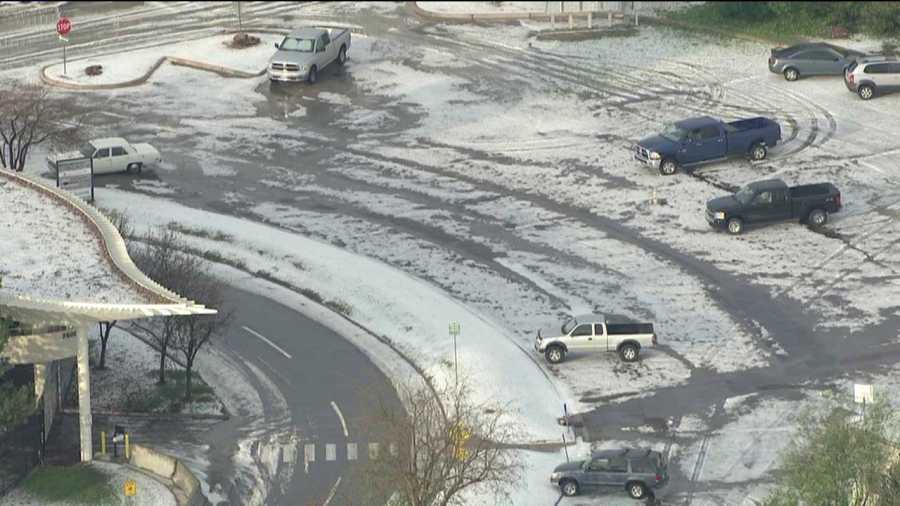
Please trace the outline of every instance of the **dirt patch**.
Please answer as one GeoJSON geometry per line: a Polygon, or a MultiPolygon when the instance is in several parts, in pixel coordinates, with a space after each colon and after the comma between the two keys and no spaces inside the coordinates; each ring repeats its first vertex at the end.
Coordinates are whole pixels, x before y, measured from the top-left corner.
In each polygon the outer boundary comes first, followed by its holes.
{"type": "Polygon", "coordinates": [[[225,45],[232,49],[242,49],[259,45],[261,42],[260,38],[244,33],[239,33],[234,35],[231,41],[226,41],[225,45]]]}

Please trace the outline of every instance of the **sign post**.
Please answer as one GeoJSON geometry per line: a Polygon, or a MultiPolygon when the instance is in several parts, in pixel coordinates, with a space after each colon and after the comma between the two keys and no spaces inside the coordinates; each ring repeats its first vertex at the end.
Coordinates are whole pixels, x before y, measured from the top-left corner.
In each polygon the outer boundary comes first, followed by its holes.
{"type": "Polygon", "coordinates": [[[57,187],[63,189],[67,190],[87,201],[94,202],[94,177],[92,158],[79,158],[68,160],[56,160],[55,165],[57,173],[57,187]]]}
{"type": "Polygon", "coordinates": [[[457,322],[451,322],[449,325],[449,334],[453,337],[454,343],[454,356],[455,378],[456,383],[458,386],[458,371],[457,348],[457,339],[456,339],[460,332],[460,324],[457,322]]]}
{"type": "Polygon", "coordinates": [[[63,61],[64,69],[63,76],[67,75],[66,60],[66,50],[68,39],[67,37],[71,30],[71,21],[67,17],[63,16],[59,18],[56,26],[57,28],[57,32],[61,41],[63,42],[63,61]]]}

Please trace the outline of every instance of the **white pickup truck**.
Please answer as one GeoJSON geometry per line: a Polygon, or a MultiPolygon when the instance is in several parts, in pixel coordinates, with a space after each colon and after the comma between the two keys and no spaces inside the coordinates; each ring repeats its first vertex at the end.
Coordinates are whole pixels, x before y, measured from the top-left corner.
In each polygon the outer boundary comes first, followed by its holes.
{"type": "Polygon", "coordinates": [[[351,41],[350,29],[334,29],[326,27],[304,27],[292,32],[283,39],[281,43],[276,43],[275,47],[279,50],[270,58],[267,74],[271,82],[282,81],[306,81],[310,84],[315,84],[320,71],[335,60],[339,65],[343,65],[347,62],[351,41]]]}
{"type": "Polygon", "coordinates": [[[46,158],[49,169],[56,171],[56,161],[88,158],[92,159],[94,175],[119,172],[140,173],[145,166],[162,163],[161,157],[159,152],[149,144],[144,143],[132,144],[123,138],[112,138],[93,139],[79,147],[78,151],[52,154],[46,158]]]}
{"type": "Polygon", "coordinates": [[[637,361],[642,348],[656,346],[657,338],[651,323],[608,323],[602,315],[584,315],[571,318],[559,329],[551,328],[538,330],[534,346],[536,351],[544,354],[548,362],[556,364],[562,362],[568,353],[577,352],[617,352],[622,361],[631,362],[637,361]]]}

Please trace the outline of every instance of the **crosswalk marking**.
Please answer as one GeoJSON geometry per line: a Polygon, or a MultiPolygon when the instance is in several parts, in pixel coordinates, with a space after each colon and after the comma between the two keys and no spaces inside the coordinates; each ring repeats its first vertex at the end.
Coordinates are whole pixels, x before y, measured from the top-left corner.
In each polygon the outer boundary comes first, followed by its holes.
{"type": "Polygon", "coordinates": [[[354,461],[358,459],[357,451],[358,453],[357,443],[347,443],[347,461],[354,461]]]}
{"type": "Polygon", "coordinates": [[[398,449],[396,443],[390,443],[389,448],[390,453],[393,457],[397,457],[398,453],[398,449]]]}
{"type": "Polygon", "coordinates": [[[336,444],[326,444],[326,461],[332,461],[336,460],[336,444]]]}
{"type": "Polygon", "coordinates": [[[368,447],[369,451],[369,459],[372,460],[376,460],[378,459],[379,449],[379,443],[375,442],[371,442],[373,443],[369,443],[368,447]]]}
{"type": "Polygon", "coordinates": [[[315,462],[315,444],[305,444],[304,448],[305,462],[315,462]]]}

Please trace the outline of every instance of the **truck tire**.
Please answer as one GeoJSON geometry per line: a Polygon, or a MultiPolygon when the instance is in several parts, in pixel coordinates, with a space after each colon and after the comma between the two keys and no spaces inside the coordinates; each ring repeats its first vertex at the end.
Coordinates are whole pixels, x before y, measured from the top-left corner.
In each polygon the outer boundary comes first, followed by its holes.
{"type": "Polygon", "coordinates": [[[561,481],[559,485],[561,491],[564,496],[572,497],[578,495],[579,491],[579,487],[577,482],[574,480],[569,479],[561,481]]]}
{"type": "Polygon", "coordinates": [[[857,92],[860,98],[864,100],[870,100],[874,95],[874,88],[870,85],[862,85],[858,87],[857,92]]]}
{"type": "Polygon", "coordinates": [[[731,218],[727,220],[727,229],[730,234],[735,235],[739,235],[743,230],[743,221],[739,218],[731,218]]]}
{"type": "Polygon", "coordinates": [[[338,64],[342,66],[346,63],[347,59],[347,53],[346,46],[342,45],[339,51],[338,58],[337,57],[338,64]]]}
{"type": "Polygon", "coordinates": [[[560,346],[549,346],[545,351],[545,359],[552,364],[557,364],[562,362],[565,358],[566,353],[564,348],[560,346]]]}
{"type": "Polygon", "coordinates": [[[808,225],[812,228],[819,228],[827,223],[828,216],[826,211],[822,209],[813,209],[809,214],[806,221],[808,225]]]}
{"type": "Polygon", "coordinates": [[[787,81],[795,81],[799,79],[800,75],[799,71],[792,67],[788,67],[783,71],[784,76],[787,81]]]}
{"type": "Polygon", "coordinates": [[[310,84],[315,84],[317,80],[317,68],[314,64],[310,69],[308,74],[307,81],[310,84]]]}
{"type": "Polygon", "coordinates": [[[645,485],[640,482],[634,481],[626,484],[626,490],[630,497],[634,499],[641,499],[645,497],[647,490],[645,485]]]}
{"type": "Polygon", "coordinates": [[[126,169],[127,173],[132,174],[140,174],[142,171],[142,164],[138,163],[133,163],[128,165],[126,169]]]}
{"type": "Polygon", "coordinates": [[[765,159],[767,155],[767,146],[763,141],[754,145],[750,149],[750,156],[751,160],[756,161],[760,161],[765,159]]]}
{"type": "Polygon", "coordinates": [[[670,158],[667,158],[662,160],[659,167],[659,171],[661,175],[666,176],[674,175],[677,172],[678,166],[676,161],[670,158]]]}
{"type": "Polygon", "coordinates": [[[625,362],[634,362],[638,360],[639,356],[639,347],[632,343],[627,343],[620,346],[618,350],[619,355],[621,360],[625,362]]]}

